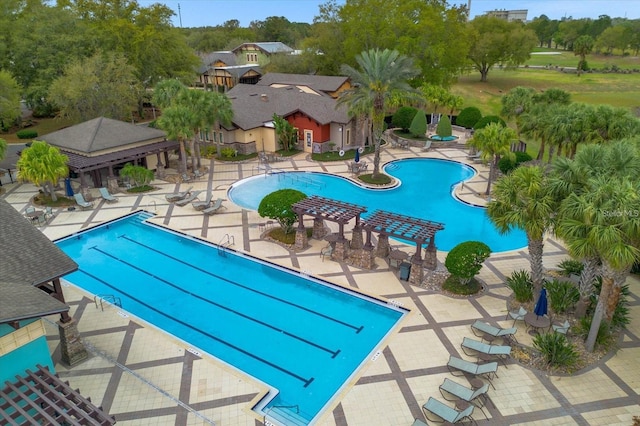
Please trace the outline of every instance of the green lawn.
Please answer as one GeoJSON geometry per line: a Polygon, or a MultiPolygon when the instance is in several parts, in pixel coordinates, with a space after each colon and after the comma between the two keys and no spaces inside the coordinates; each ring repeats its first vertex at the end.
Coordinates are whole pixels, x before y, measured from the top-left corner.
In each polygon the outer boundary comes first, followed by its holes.
{"type": "MultiPolygon", "coordinates": [[[[33,119],[34,125],[27,128],[37,131],[39,136],[45,135],[47,134],[71,125],[71,121],[65,119],[55,118],[48,118],[44,119],[33,119]]],[[[9,143],[25,143],[31,140],[22,140],[18,138],[14,132],[12,133],[0,133],[0,138],[5,139],[9,143]]]]}

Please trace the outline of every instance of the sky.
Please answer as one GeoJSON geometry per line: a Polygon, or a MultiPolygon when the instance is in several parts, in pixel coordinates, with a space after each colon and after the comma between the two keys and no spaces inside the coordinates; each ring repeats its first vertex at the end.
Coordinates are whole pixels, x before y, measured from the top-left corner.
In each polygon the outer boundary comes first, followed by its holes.
{"type": "MultiPolygon", "coordinates": [[[[172,22],[177,27],[196,27],[220,25],[229,20],[237,19],[242,27],[247,27],[253,20],[263,20],[270,16],[283,16],[292,22],[303,22],[312,23],[314,17],[318,15],[319,5],[326,3],[326,0],[137,0],[141,6],[148,6],[154,3],[163,3],[176,12],[172,22]]],[[[613,18],[619,17],[631,19],[640,19],[640,1],[636,0],[533,0],[529,1],[489,0],[471,0],[471,17],[496,9],[515,10],[528,9],[527,19],[531,19],[544,14],[551,19],[561,19],[565,17],[597,19],[601,15],[607,15],[613,18]]],[[[448,0],[451,5],[467,4],[467,0],[448,0]]],[[[345,0],[337,0],[337,4],[343,4],[345,0]]]]}

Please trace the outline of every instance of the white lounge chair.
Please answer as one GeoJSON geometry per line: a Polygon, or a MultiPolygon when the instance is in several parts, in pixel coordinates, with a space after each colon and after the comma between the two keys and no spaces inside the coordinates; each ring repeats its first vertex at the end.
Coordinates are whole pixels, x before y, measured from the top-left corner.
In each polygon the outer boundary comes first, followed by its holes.
{"type": "Polygon", "coordinates": [[[486,418],[487,416],[483,409],[486,401],[489,384],[485,383],[479,388],[474,390],[464,386],[447,378],[445,378],[444,382],[440,385],[439,389],[444,399],[450,401],[455,401],[457,398],[473,404],[480,408],[486,418]],[[455,398],[447,398],[447,395],[451,395],[455,398]]]}
{"type": "Polygon", "coordinates": [[[476,320],[471,326],[472,331],[477,337],[481,337],[486,340],[486,336],[490,336],[495,338],[500,337],[504,339],[512,339],[517,342],[515,335],[518,329],[514,327],[506,329],[493,326],[480,320],[476,320]],[[479,331],[482,334],[478,334],[479,331]]]}
{"type": "Polygon", "coordinates": [[[475,422],[471,416],[475,407],[472,403],[463,411],[459,411],[451,407],[432,397],[429,397],[428,401],[422,407],[426,417],[433,422],[442,422],[429,417],[428,413],[433,414],[443,420],[452,423],[457,423],[467,419],[475,422]]]}
{"type": "Polygon", "coordinates": [[[180,192],[165,195],[166,200],[170,202],[174,202],[183,199],[188,196],[190,192],[193,187],[192,186],[187,189],[187,190],[180,192]]]}
{"type": "Polygon", "coordinates": [[[466,355],[472,356],[474,354],[467,352],[467,350],[474,351],[482,354],[494,356],[502,360],[506,367],[505,359],[510,356],[511,348],[510,346],[492,345],[481,342],[470,338],[464,337],[463,341],[461,345],[462,349],[466,355]]]}
{"type": "Polygon", "coordinates": [[[210,215],[217,213],[220,209],[225,208],[226,208],[223,204],[222,206],[223,199],[219,198],[211,205],[211,206],[203,210],[203,214],[210,215]]]}
{"type": "Polygon", "coordinates": [[[93,202],[88,202],[86,201],[81,193],[77,193],[73,195],[78,206],[80,206],[82,209],[91,208],[93,207],[93,202]]]}
{"type": "Polygon", "coordinates": [[[497,376],[497,370],[498,366],[497,362],[491,362],[483,364],[479,364],[459,358],[451,355],[447,364],[447,366],[452,375],[456,376],[466,373],[476,376],[481,376],[487,378],[490,382],[493,388],[493,384],[491,382],[494,376],[497,376]]]}
{"type": "Polygon", "coordinates": [[[118,200],[118,198],[109,193],[109,191],[104,187],[100,187],[99,190],[101,196],[105,201],[110,202],[117,202],[118,200]]]}

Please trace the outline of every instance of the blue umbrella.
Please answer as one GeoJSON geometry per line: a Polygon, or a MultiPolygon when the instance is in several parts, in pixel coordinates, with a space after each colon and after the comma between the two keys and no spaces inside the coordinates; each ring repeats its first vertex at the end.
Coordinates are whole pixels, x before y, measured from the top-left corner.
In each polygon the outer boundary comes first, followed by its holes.
{"type": "Polygon", "coordinates": [[[542,288],[537,302],[534,309],[534,313],[539,317],[544,316],[547,314],[547,304],[548,306],[546,289],[542,288]]]}
{"type": "Polygon", "coordinates": [[[358,163],[360,159],[360,153],[358,149],[356,149],[355,156],[354,162],[358,163]]]}
{"type": "Polygon", "coordinates": [[[65,192],[66,196],[73,196],[74,194],[71,184],[70,178],[65,178],[65,192]]]}

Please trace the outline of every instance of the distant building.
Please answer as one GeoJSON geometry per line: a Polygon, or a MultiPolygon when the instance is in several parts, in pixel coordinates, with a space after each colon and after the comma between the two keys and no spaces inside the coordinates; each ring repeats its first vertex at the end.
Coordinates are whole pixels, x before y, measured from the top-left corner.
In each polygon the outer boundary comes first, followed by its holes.
{"type": "Polygon", "coordinates": [[[244,84],[255,84],[262,75],[260,67],[256,64],[238,65],[236,56],[233,52],[227,51],[221,51],[207,54],[201,57],[202,62],[199,71],[199,84],[203,86],[213,86],[224,92],[239,83],[244,84]]]}
{"type": "Polygon", "coordinates": [[[485,15],[492,16],[509,21],[509,22],[516,21],[526,22],[528,10],[495,10],[486,12],[485,15]]]}
{"type": "Polygon", "coordinates": [[[295,50],[281,42],[256,42],[252,43],[244,43],[231,51],[236,57],[236,61],[238,65],[245,65],[249,64],[262,66],[267,64],[272,56],[278,54],[285,54],[289,55],[294,53],[295,50]]]}

